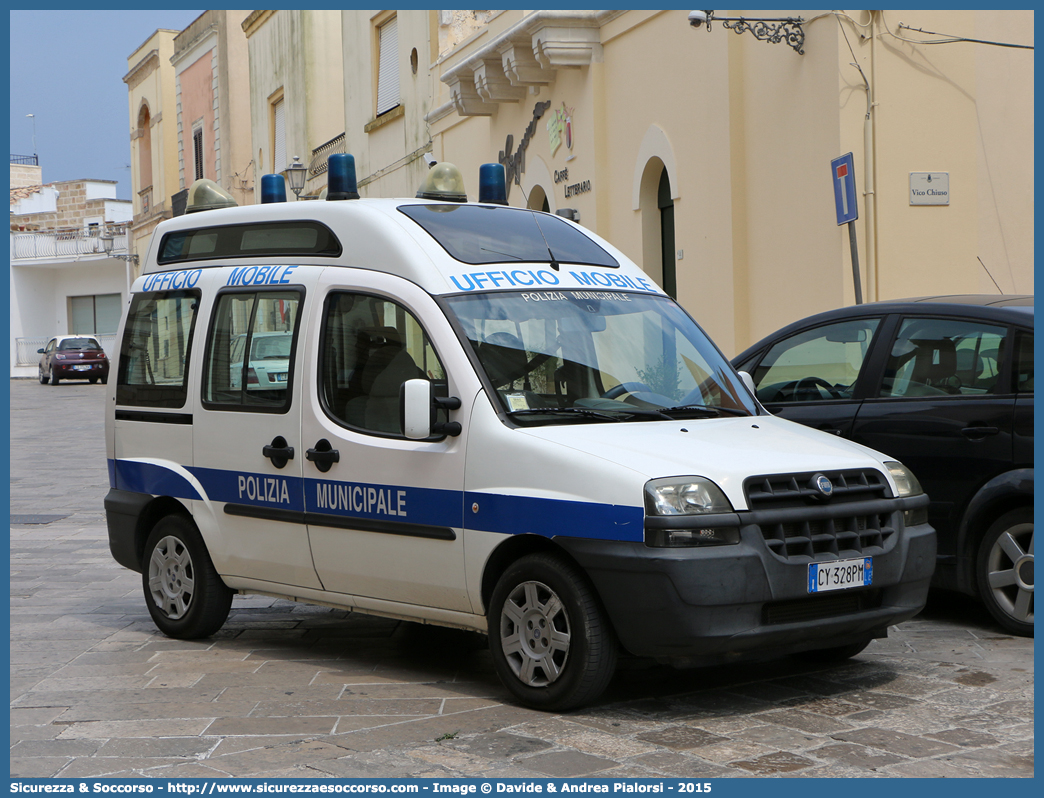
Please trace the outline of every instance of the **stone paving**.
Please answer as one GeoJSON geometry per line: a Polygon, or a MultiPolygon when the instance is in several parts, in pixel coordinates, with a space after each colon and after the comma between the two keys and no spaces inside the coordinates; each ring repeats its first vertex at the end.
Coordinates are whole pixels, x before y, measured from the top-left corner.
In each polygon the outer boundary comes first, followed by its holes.
{"type": "Polygon", "coordinates": [[[102,420],[106,388],[73,383],[53,387],[16,379],[11,382],[11,775],[17,777],[141,777],[174,778],[269,777],[692,777],[1033,777],[1033,641],[1005,635],[969,598],[944,594],[934,597],[925,613],[895,629],[855,659],[838,666],[809,665],[793,659],[682,672],[642,661],[626,661],[597,706],[561,715],[516,707],[499,684],[481,636],[261,597],[237,596],[227,625],[212,639],[188,643],[161,636],[149,620],[138,575],[118,566],[109,556],[102,501],[107,489],[102,420]]]}

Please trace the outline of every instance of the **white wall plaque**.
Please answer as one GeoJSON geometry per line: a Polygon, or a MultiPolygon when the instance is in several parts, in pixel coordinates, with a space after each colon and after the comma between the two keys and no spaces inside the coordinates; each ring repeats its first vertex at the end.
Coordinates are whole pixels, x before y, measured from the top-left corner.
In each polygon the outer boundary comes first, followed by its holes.
{"type": "Polygon", "coordinates": [[[949,174],[945,172],[911,172],[909,185],[910,205],[948,205],[950,201],[949,174]]]}

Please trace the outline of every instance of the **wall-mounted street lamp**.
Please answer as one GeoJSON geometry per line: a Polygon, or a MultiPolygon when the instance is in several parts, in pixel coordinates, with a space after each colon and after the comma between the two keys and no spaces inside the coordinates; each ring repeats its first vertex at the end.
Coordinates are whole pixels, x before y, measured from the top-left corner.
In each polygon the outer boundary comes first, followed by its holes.
{"type": "Polygon", "coordinates": [[[119,254],[113,253],[114,243],[114,237],[111,235],[104,235],[100,237],[105,254],[110,257],[120,259],[137,266],[139,262],[139,257],[137,253],[125,254],[119,254]]]}
{"type": "Polygon", "coordinates": [[[720,21],[726,29],[734,30],[738,35],[748,30],[759,40],[775,43],[785,42],[799,54],[803,54],[804,33],[802,28],[803,18],[776,18],[716,17],[713,10],[693,10],[688,17],[691,27],[698,28],[705,24],[709,33],[712,20],[720,21]]]}
{"type": "Polygon", "coordinates": [[[298,199],[305,185],[307,174],[307,167],[301,163],[299,156],[293,156],[293,163],[287,167],[286,172],[290,188],[298,199]]]}

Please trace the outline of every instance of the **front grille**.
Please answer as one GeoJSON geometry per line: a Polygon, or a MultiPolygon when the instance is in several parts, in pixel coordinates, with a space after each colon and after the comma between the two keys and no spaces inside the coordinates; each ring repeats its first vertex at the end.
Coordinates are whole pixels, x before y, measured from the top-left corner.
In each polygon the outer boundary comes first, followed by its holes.
{"type": "Polygon", "coordinates": [[[769,551],[783,561],[800,563],[829,558],[868,556],[883,552],[899,527],[899,512],[888,509],[881,513],[880,500],[890,498],[890,490],[882,473],[871,469],[825,473],[834,486],[833,494],[827,499],[813,486],[818,473],[809,473],[752,477],[744,483],[749,508],[758,520],[757,526],[769,551]],[[867,502],[876,503],[874,511],[867,511],[867,502]]]}
{"type": "Polygon", "coordinates": [[[851,614],[881,607],[881,590],[863,590],[830,595],[824,595],[787,601],[768,603],[763,606],[762,615],[763,624],[767,625],[804,622],[851,614]]]}
{"type": "Polygon", "coordinates": [[[881,472],[870,469],[760,476],[748,478],[744,484],[748,505],[753,510],[779,509],[806,505],[810,502],[818,502],[823,499],[822,494],[813,485],[813,479],[821,473],[830,479],[834,487],[833,493],[829,500],[832,505],[850,502],[889,497],[890,493],[885,477],[881,472]]]}

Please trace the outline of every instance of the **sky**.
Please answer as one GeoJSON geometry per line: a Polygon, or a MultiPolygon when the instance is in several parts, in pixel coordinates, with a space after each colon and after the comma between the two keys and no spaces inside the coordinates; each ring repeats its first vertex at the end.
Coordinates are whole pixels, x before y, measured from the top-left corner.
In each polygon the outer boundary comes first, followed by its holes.
{"type": "Polygon", "coordinates": [[[122,79],[128,72],[128,58],[157,28],[184,30],[203,10],[26,11],[13,9],[10,14],[10,153],[14,155],[34,155],[34,135],[44,182],[81,179],[117,180],[117,198],[131,199],[128,88],[122,79]]]}

